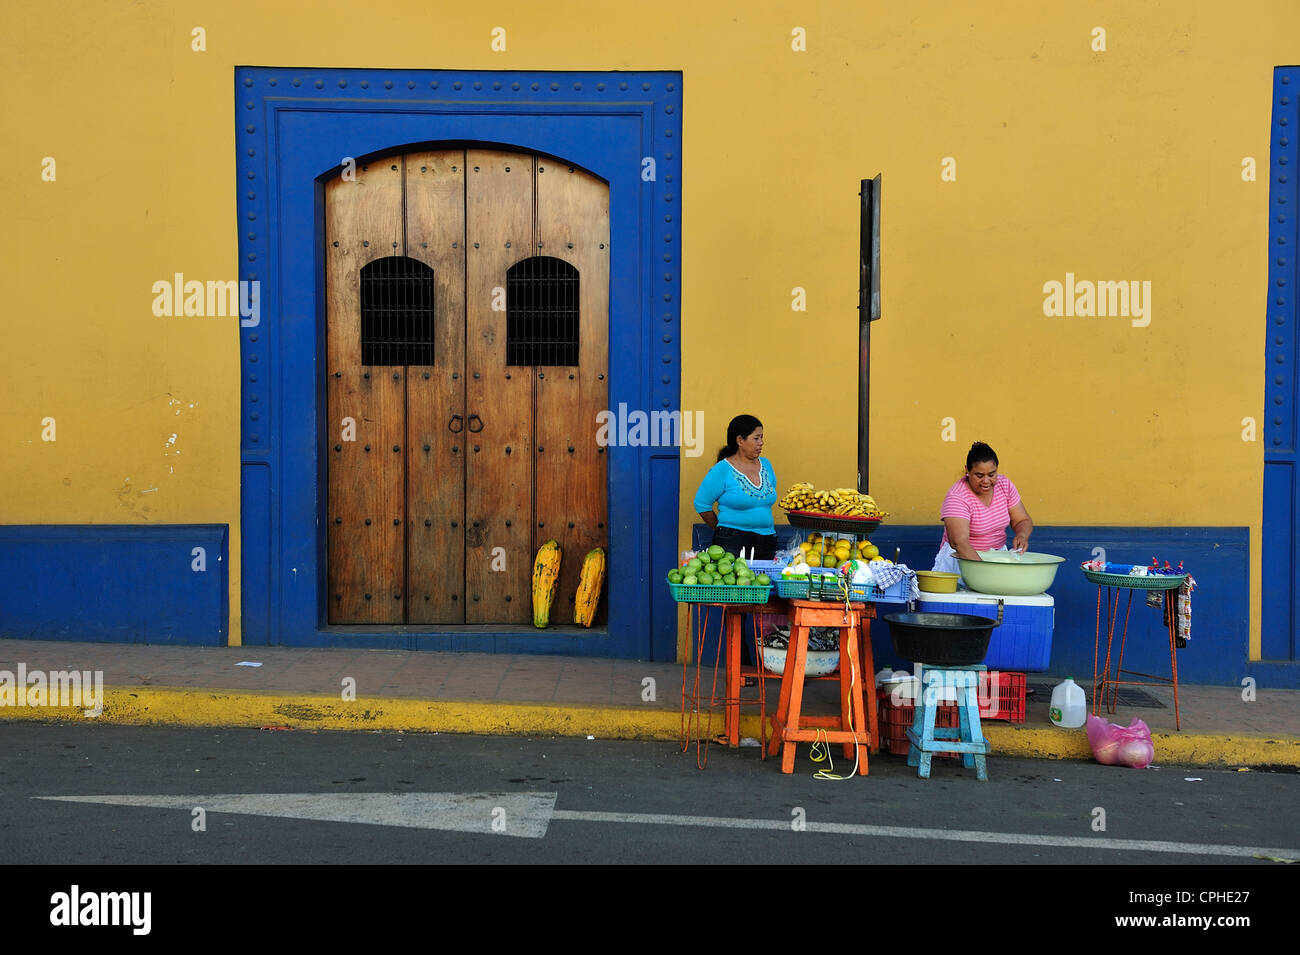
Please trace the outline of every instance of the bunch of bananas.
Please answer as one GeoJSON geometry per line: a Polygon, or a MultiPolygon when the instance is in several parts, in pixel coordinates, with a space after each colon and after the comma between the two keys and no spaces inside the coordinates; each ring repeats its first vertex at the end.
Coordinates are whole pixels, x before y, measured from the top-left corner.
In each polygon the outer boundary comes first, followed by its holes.
{"type": "Polygon", "coordinates": [[[817,491],[812,484],[802,482],[792,486],[778,502],[778,506],[788,510],[799,510],[844,516],[857,516],[881,518],[888,516],[888,512],[880,510],[871,496],[862,494],[851,488],[841,488],[830,491],[817,491]]]}
{"type": "Polygon", "coordinates": [[[813,501],[816,493],[812,484],[804,482],[792,485],[785,495],[777,502],[778,506],[788,510],[805,510],[813,501]]]}

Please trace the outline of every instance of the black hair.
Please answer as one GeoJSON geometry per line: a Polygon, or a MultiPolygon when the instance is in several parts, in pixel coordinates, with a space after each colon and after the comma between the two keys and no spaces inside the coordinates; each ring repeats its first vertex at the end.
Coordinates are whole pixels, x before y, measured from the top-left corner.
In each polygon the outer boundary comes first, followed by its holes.
{"type": "Polygon", "coordinates": [[[738,449],[737,438],[746,437],[762,426],[761,421],[752,415],[742,414],[733,418],[727,428],[727,445],[718,450],[717,461],[720,462],[736,453],[738,449]]]}
{"type": "Polygon", "coordinates": [[[996,453],[988,444],[978,441],[973,443],[967,456],[966,469],[968,471],[976,464],[991,460],[996,467],[999,463],[996,453]]]}

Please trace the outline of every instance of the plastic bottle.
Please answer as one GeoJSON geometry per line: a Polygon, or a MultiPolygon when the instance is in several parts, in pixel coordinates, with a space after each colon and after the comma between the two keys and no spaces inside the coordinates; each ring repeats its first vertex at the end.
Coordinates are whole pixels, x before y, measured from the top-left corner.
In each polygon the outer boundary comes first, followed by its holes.
{"type": "Polygon", "coordinates": [[[1067,677],[1064,681],[1056,686],[1053,690],[1050,703],[1049,717],[1055,725],[1067,728],[1081,727],[1085,724],[1087,715],[1087,705],[1084,690],[1074,682],[1072,677],[1067,677]]]}

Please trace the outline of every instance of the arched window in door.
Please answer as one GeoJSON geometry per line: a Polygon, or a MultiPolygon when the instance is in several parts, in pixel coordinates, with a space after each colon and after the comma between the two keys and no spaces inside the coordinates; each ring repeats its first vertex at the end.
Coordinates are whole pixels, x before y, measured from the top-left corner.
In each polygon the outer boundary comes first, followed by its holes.
{"type": "Polygon", "coordinates": [[[536,256],[521,260],[507,270],[507,365],[577,366],[579,352],[579,274],[577,269],[566,261],[551,256],[536,256]]]}
{"type": "Polygon", "coordinates": [[[423,262],[404,256],[390,256],[374,260],[362,267],[360,275],[360,317],[362,365],[430,365],[434,364],[435,296],[434,270],[423,262]]]}

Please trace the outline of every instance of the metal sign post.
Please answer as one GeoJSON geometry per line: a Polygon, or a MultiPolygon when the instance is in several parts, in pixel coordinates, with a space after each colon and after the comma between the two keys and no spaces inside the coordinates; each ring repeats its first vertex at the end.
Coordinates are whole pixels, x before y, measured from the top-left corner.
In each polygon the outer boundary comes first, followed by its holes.
{"type": "Polygon", "coordinates": [[[869,419],[870,393],[870,324],[881,317],[880,294],[880,207],[882,176],[878,174],[874,179],[861,181],[859,194],[861,203],[860,238],[859,322],[860,328],[859,361],[858,458],[857,490],[861,493],[869,493],[869,419]]]}

